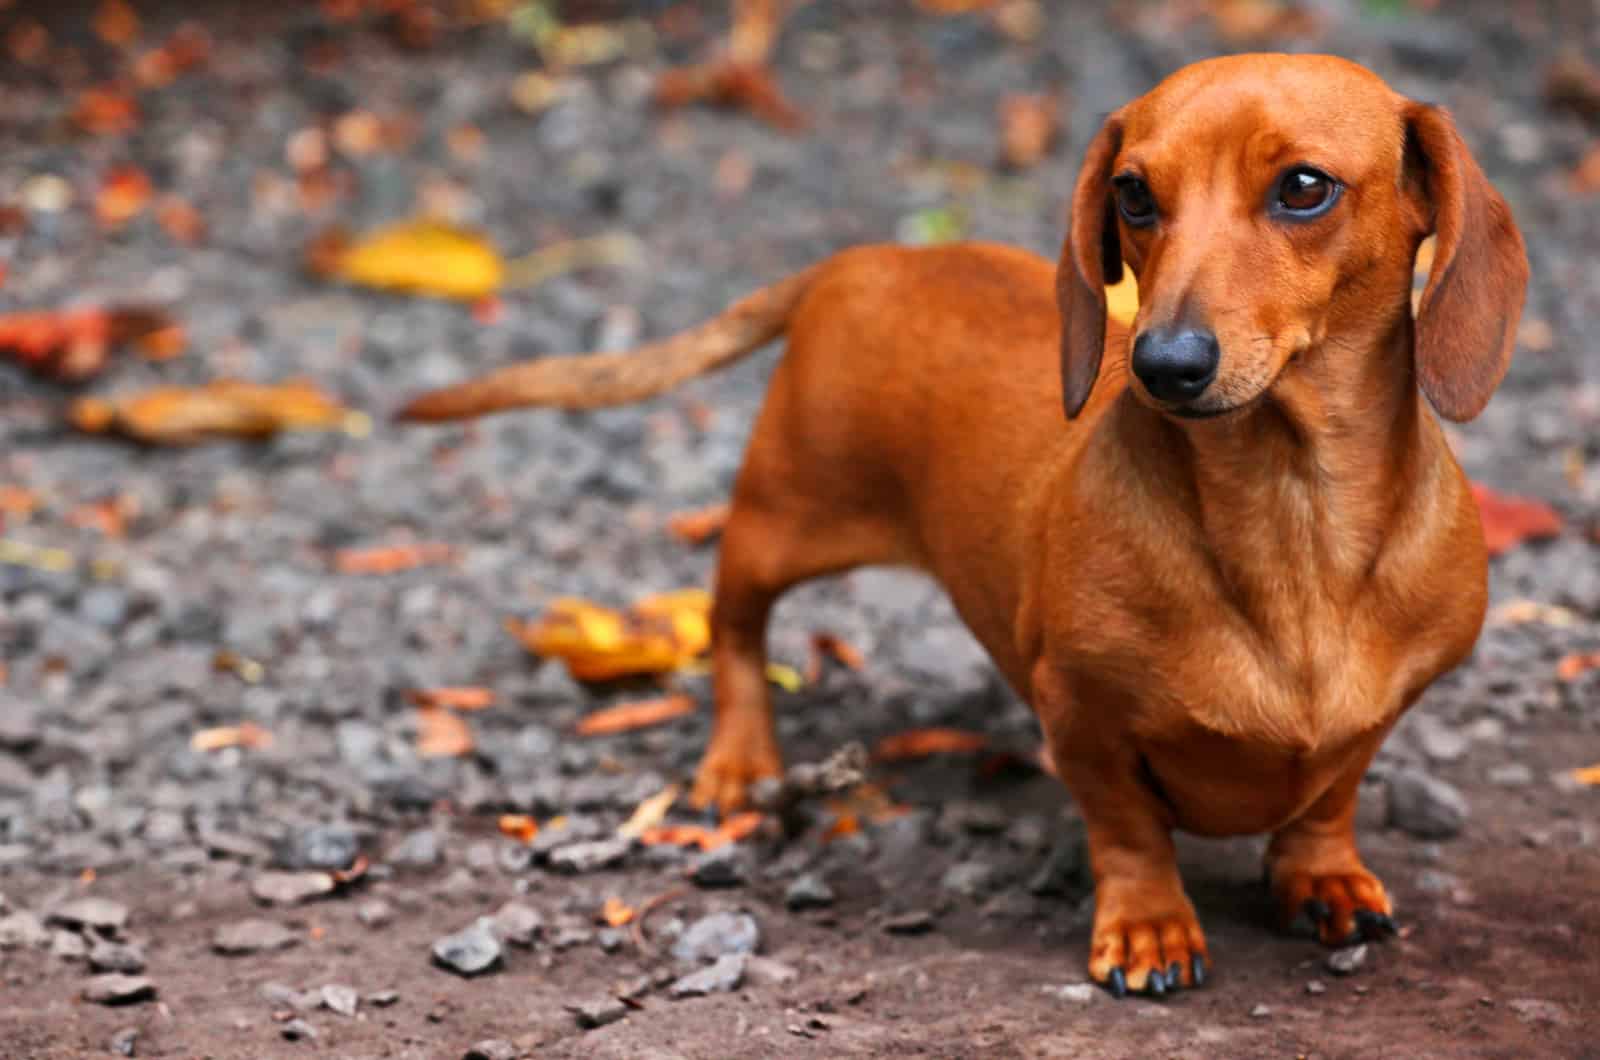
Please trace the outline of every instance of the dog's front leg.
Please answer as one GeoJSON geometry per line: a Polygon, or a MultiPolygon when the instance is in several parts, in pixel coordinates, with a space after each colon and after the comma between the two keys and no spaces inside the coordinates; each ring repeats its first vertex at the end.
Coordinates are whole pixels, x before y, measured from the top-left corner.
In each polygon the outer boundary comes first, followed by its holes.
{"type": "Polygon", "coordinates": [[[1356,847],[1354,827],[1360,781],[1387,730],[1387,726],[1359,748],[1328,790],[1302,815],[1273,834],[1266,856],[1266,871],[1283,928],[1314,933],[1327,945],[1342,945],[1360,938],[1380,939],[1395,933],[1392,904],[1380,880],[1364,866],[1356,847]]]}

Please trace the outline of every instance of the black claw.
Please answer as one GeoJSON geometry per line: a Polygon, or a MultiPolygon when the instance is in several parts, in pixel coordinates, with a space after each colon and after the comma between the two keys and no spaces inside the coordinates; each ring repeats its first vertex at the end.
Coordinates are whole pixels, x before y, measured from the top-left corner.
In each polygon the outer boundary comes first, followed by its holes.
{"type": "Polygon", "coordinates": [[[1110,972],[1107,983],[1107,987],[1112,995],[1118,999],[1126,998],[1127,990],[1126,976],[1123,968],[1117,967],[1110,972]]]}
{"type": "Polygon", "coordinates": [[[1164,996],[1167,991],[1167,984],[1163,973],[1159,970],[1152,970],[1149,975],[1147,986],[1148,993],[1154,997],[1164,996]]]}
{"type": "Polygon", "coordinates": [[[1324,902],[1319,899],[1308,899],[1301,908],[1317,925],[1321,925],[1331,917],[1332,913],[1330,907],[1324,902]]]}
{"type": "Polygon", "coordinates": [[[1193,986],[1197,988],[1203,986],[1206,978],[1206,963],[1203,957],[1197,955],[1192,958],[1191,967],[1191,976],[1193,986]]]}
{"type": "Polygon", "coordinates": [[[1169,988],[1175,990],[1181,987],[1181,965],[1179,961],[1173,960],[1167,970],[1166,977],[1169,988]]]}
{"type": "Polygon", "coordinates": [[[1353,913],[1358,935],[1366,939],[1376,940],[1388,937],[1397,933],[1396,925],[1390,916],[1366,909],[1358,909],[1353,913]]]}

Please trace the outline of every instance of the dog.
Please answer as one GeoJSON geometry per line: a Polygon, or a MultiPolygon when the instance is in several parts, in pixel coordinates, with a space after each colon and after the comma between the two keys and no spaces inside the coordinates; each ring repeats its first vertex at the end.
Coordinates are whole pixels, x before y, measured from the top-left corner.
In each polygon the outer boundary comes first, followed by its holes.
{"type": "Polygon", "coordinates": [[[1358,855],[1353,826],[1359,782],[1385,735],[1431,682],[1469,656],[1486,612],[1486,553],[1477,509],[1436,417],[1466,422],[1482,411],[1508,368],[1529,272],[1520,232],[1444,110],[1404,98],[1360,65],[1329,56],[1244,55],[1197,62],[1109,116],[1090,143],[1071,198],[1069,232],[1058,262],[995,244],[854,247],[750,296],[700,327],[628,353],[539,359],[415,398],[401,418],[444,421],[529,405],[586,408],[642,400],[787,334],[735,486],[719,558],[712,615],[715,725],[691,794],[697,804],[732,809],[781,765],[764,671],[766,626],[775,599],[796,583],[866,564],[904,564],[933,574],[1012,687],[1036,710],[1050,760],[1083,813],[1096,888],[1089,975],[1118,996],[1200,986],[1211,967],[1205,937],[1179,875],[1171,833],[1270,834],[1264,870],[1283,926],[1310,926],[1326,945],[1393,934],[1392,899],[1358,855]],[[1130,326],[1108,317],[1105,292],[1127,266],[1136,275],[1140,304],[1130,326]],[[1431,234],[1437,246],[1418,309],[1410,299],[1417,247],[1431,234]]]}

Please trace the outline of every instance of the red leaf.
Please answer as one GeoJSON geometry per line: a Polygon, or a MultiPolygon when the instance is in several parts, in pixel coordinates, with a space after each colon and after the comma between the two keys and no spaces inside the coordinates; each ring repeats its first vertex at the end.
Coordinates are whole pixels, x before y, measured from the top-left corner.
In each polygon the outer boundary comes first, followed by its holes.
{"type": "Polygon", "coordinates": [[[1541,501],[1497,493],[1479,483],[1472,483],[1471,488],[1481,515],[1485,540],[1490,556],[1498,556],[1528,540],[1541,540],[1559,535],[1564,525],[1559,513],[1541,501]]]}

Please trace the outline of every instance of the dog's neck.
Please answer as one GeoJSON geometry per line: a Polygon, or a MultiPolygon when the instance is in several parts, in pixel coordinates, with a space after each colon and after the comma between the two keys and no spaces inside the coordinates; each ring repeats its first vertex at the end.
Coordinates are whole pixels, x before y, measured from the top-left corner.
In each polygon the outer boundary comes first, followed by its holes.
{"type": "Polygon", "coordinates": [[[1334,337],[1303,353],[1287,366],[1264,398],[1242,412],[1210,420],[1181,421],[1143,406],[1130,392],[1123,394],[1113,415],[1143,443],[1134,447],[1145,473],[1160,476],[1163,486],[1187,498],[1193,525],[1232,596],[1248,611],[1265,604],[1285,576],[1314,579],[1329,596],[1350,598],[1362,591],[1406,504],[1418,502],[1414,490],[1433,470],[1436,428],[1427,419],[1413,376],[1411,319],[1404,315],[1370,335],[1334,337]]]}

